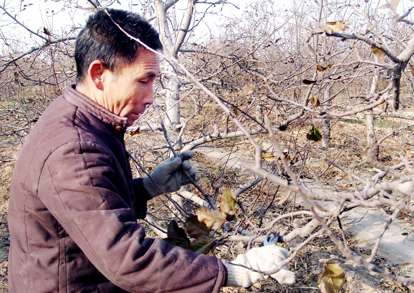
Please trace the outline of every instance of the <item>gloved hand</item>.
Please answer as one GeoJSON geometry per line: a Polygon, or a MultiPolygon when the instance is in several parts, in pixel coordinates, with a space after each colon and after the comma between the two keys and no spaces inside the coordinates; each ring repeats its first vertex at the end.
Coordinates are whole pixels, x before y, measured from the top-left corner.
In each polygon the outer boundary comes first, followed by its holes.
{"type": "Polygon", "coordinates": [[[160,163],[155,169],[152,174],[148,177],[143,178],[143,185],[148,194],[152,197],[155,197],[161,194],[166,193],[177,191],[184,185],[188,184],[191,182],[183,171],[187,170],[188,172],[196,181],[200,179],[200,175],[192,166],[191,162],[189,161],[194,155],[194,151],[186,151],[178,154],[177,153],[177,157],[172,157],[160,163]]]}
{"type": "MultiPolygon", "coordinates": [[[[235,260],[228,263],[224,263],[227,269],[227,286],[244,287],[249,287],[258,281],[267,279],[268,275],[264,275],[258,272],[253,271],[246,268],[251,268],[257,271],[268,272],[274,269],[288,257],[288,251],[280,246],[274,245],[270,245],[257,248],[253,248],[245,254],[239,254],[235,260]],[[236,264],[245,266],[244,267],[235,265],[236,264]]],[[[295,281],[295,274],[287,269],[287,266],[283,266],[278,272],[271,275],[270,276],[275,279],[280,283],[285,284],[293,284],[295,281]]]]}

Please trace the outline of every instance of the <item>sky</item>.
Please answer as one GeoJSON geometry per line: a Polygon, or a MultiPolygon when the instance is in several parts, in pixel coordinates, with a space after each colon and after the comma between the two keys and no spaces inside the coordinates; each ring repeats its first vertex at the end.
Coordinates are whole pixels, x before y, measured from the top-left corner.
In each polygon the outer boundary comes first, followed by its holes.
{"type": "MultiPolygon", "coordinates": [[[[61,37],[69,35],[74,35],[72,29],[82,27],[85,23],[87,15],[91,13],[90,4],[85,0],[3,0],[3,4],[12,15],[16,17],[24,25],[44,37],[43,28],[47,28],[55,37],[61,37]],[[77,2],[82,8],[76,8],[77,2]]],[[[201,42],[209,39],[210,32],[214,33],[218,31],[219,24],[223,22],[230,17],[240,17],[246,6],[262,0],[227,0],[235,4],[240,8],[238,9],[231,5],[225,5],[222,11],[219,11],[220,5],[214,10],[222,16],[220,17],[212,14],[206,16],[205,21],[195,31],[197,35],[193,42],[201,42]]],[[[4,46],[6,39],[12,46],[27,49],[35,45],[44,44],[43,40],[31,34],[20,26],[13,22],[9,16],[0,14],[0,50],[9,46],[4,46]]],[[[132,6],[131,2],[139,4],[140,0],[113,0],[115,3],[114,7],[141,12],[140,6],[132,6]]],[[[180,12],[184,10],[186,6],[187,0],[179,0],[177,6],[176,11],[180,12]]],[[[274,0],[275,5],[281,6],[284,5],[288,6],[294,0],[274,0]]],[[[201,4],[197,4],[197,11],[204,11],[207,5],[201,4]]],[[[400,3],[411,6],[414,0],[402,0],[400,3]]],[[[101,4],[107,2],[112,0],[100,0],[101,4]]],[[[298,3],[311,0],[296,0],[298,3]]],[[[381,0],[381,3],[386,3],[388,0],[381,0]]],[[[404,6],[400,4],[398,8],[404,6]]],[[[214,2],[214,0],[210,0],[209,2],[214,2]]],[[[147,1],[141,0],[142,3],[147,1]]],[[[379,1],[377,0],[368,0],[371,1],[379,1]]]]}
{"type": "MultiPolygon", "coordinates": [[[[74,34],[70,29],[82,27],[91,11],[91,5],[85,0],[76,1],[81,5],[76,5],[74,0],[6,0],[4,3],[9,12],[28,28],[37,33],[44,36],[42,28],[46,28],[55,36],[61,37],[74,34]],[[84,8],[80,10],[79,6],[84,8]]],[[[0,19],[0,34],[7,37],[8,39],[12,38],[16,41],[31,47],[33,43],[44,41],[31,34],[20,26],[16,25],[10,17],[3,15],[0,19]]],[[[223,10],[220,13],[229,17],[240,15],[247,4],[255,1],[243,0],[232,0],[241,9],[237,9],[230,5],[225,5],[223,10]]],[[[219,23],[224,20],[222,17],[207,15],[206,20],[208,27],[204,24],[197,28],[197,32],[202,36],[208,34],[209,30],[214,30],[219,23]]],[[[117,0],[118,4],[116,3],[110,7],[119,8],[140,12],[140,7],[131,5],[132,1],[137,4],[138,0],[117,0]]],[[[187,0],[180,0],[177,5],[176,11],[181,12],[186,6],[187,0]]],[[[202,7],[198,9],[205,9],[206,5],[196,4],[202,7]]],[[[4,38],[0,42],[4,44],[4,38]]],[[[105,1],[101,0],[101,4],[105,1]]],[[[219,11],[216,7],[215,11],[219,11]]]]}

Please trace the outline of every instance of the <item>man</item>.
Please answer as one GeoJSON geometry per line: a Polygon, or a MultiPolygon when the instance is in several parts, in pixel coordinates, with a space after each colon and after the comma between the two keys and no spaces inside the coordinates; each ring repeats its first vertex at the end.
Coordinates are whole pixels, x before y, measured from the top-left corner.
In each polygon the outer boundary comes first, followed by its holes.
{"type": "MultiPolygon", "coordinates": [[[[190,151],[163,162],[155,169],[151,177],[133,179],[123,138],[127,126],[131,125],[153,101],[153,83],[160,70],[157,55],[126,36],[113,22],[118,23],[122,28],[154,50],[162,50],[157,32],[137,14],[108,8],[109,17],[104,10],[91,16],[76,40],[75,58],[78,72],[76,86],[71,86],[47,108],[26,139],[15,167],[12,180],[8,218],[11,238],[9,258],[9,292],[218,292],[222,284],[247,287],[267,276],[237,265],[244,265],[260,271],[268,271],[274,268],[287,257],[286,251],[276,246],[251,249],[246,255],[240,255],[233,264],[224,264],[221,260],[168,245],[162,240],[145,238],[144,228],[135,220],[146,216],[146,201],[162,193],[175,191],[189,181],[183,173],[184,168],[196,179],[200,177],[188,161],[194,154],[190,151]]],[[[292,273],[284,269],[273,277],[283,282],[292,282],[292,273]]]]}

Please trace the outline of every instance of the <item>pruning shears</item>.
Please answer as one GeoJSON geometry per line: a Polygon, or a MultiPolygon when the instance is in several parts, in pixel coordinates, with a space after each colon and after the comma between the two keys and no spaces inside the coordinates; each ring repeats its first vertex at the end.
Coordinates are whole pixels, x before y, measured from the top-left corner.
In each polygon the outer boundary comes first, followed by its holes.
{"type": "Polygon", "coordinates": [[[264,246],[269,245],[277,245],[278,242],[283,242],[283,238],[280,234],[279,232],[276,232],[272,237],[271,234],[268,234],[265,239],[263,243],[264,246]]]}

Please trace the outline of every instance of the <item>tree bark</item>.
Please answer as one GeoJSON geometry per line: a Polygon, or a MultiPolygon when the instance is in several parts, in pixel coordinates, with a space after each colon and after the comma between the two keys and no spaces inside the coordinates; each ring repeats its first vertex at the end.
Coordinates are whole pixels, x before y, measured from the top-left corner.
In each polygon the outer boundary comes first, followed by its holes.
{"type": "MultiPolygon", "coordinates": [[[[165,2],[161,0],[154,0],[161,39],[164,49],[164,54],[170,57],[176,58],[179,50],[184,41],[188,31],[195,8],[195,0],[188,0],[187,7],[182,24],[177,35],[177,37],[174,44],[167,17],[167,10],[174,5],[178,1],[170,0],[165,2]]],[[[179,133],[180,129],[178,126],[180,125],[180,102],[179,104],[180,97],[179,92],[181,84],[177,76],[177,65],[169,63],[167,66],[167,71],[170,72],[169,76],[168,87],[169,91],[167,92],[166,103],[166,116],[165,123],[168,128],[175,134],[179,133]]],[[[176,146],[181,149],[181,144],[179,141],[176,146]]]]}
{"type": "MultiPolygon", "coordinates": [[[[322,147],[324,148],[328,148],[330,147],[330,143],[331,119],[329,118],[327,118],[322,120],[322,147]]],[[[324,101],[327,101],[324,106],[325,110],[330,107],[329,97],[330,99],[330,86],[327,86],[325,90],[324,91],[324,101]]]]}
{"type": "MultiPolygon", "coordinates": [[[[367,156],[372,159],[374,160],[378,160],[379,156],[379,147],[375,133],[374,122],[373,110],[371,109],[365,112],[366,118],[367,144],[367,156]]],[[[372,98],[376,91],[378,83],[379,77],[379,70],[375,68],[375,72],[373,77],[372,80],[370,91],[370,98],[371,96],[372,98]]],[[[378,62],[378,57],[375,56],[375,61],[378,62]]]]}

